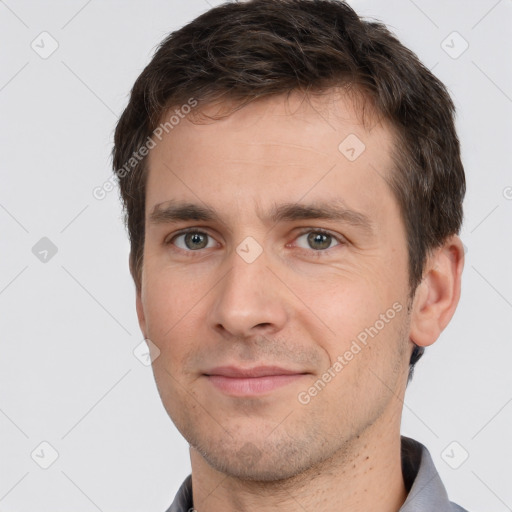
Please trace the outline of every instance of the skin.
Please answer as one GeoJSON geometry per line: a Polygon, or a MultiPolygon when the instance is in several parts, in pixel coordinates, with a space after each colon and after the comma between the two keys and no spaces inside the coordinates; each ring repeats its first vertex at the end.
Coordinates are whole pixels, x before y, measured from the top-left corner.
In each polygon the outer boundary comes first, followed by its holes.
{"type": "MultiPolygon", "coordinates": [[[[376,121],[365,127],[351,98],[332,91],[325,96],[306,99],[301,93],[257,101],[221,120],[197,123],[185,118],[149,152],[146,200],[146,228],[141,290],[137,291],[137,310],[141,331],[161,351],[152,364],[156,382],[166,411],[190,445],[194,506],[198,511],[275,510],[277,504],[282,512],[304,510],[397,511],[406,498],[400,463],[400,423],[412,344],[431,345],[453,316],[459,297],[464,252],[456,235],[429,256],[422,281],[409,304],[408,261],[405,230],[397,203],[385,179],[393,172],[391,127],[376,121]],[[293,382],[260,396],[230,397],[212,385],[205,372],[221,364],[245,368],[273,364],[305,373],[293,382]],[[402,308],[387,322],[306,405],[298,400],[299,393],[306,391],[350,348],[361,332],[375,324],[395,303],[402,308]],[[305,206],[335,204],[366,218],[368,224],[349,222],[352,218],[271,218],[272,209],[284,204],[305,206]],[[153,212],[185,203],[208,208],[218,217],[212,220],[174,219],[153,212]],[[337,147],[350,134],[355,134],[367,147],[355,161],[349,161],[337,147]],[[256,241],[263,252],[249,264],[236,249],[248,236],[256,241]],[[191,249],[181,231],[187,227],[200,232],[191,249]],[[320,229],[329,235],[311,246],[307,235],[320,229]]],[[[219,106],[209,105],[203,111],[213,115],[219,106]]]]}

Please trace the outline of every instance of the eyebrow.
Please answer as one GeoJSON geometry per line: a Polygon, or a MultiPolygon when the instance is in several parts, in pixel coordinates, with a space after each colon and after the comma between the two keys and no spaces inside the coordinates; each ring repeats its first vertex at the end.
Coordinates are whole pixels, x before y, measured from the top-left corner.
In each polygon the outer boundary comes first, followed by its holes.
{"type": "MultiPolygon", "coordinates": [[[[271,222],[276,223],[283,221],[314,220],[314,219],[339,221],[360,228],[370,234],[374,233],[374,224],[368,217],[360,212],[346,208],[341,202],[337,202],[305,204],[289,203],[272,206],[269,215],[258,215],[262,219],[266,218],[271,222]]],[[[183,221],[221,221],[220,217],[213,208],[192,203],[171,200],[155,205],[148,221],[153,224],[162,224],[183,221]]]]}
{"type": "Polygon", "coordinates": [[[340,201],[336,202],[322,203],[317,203],[306,205],[295,203],[288,203],[273,207],[270,217],[273,222],[286,221],[308,220],[316,219],[340,221],[353,226],[361,228],[370,234],[374,233],[374,226],[372,221],[367,216],[360,212],[346,208],[340,201]]]}
{"type": "Polygon", "coordinates": [[[219,217],[214,210],[206,206],[202,206],[188,202],[184,203],[171,200],[155,205],[149,217],[149,222],[152,224],[161,224],[179,221],[187,221],[191,220],[200,221],[210,221],[219,220],[219,217]]]}

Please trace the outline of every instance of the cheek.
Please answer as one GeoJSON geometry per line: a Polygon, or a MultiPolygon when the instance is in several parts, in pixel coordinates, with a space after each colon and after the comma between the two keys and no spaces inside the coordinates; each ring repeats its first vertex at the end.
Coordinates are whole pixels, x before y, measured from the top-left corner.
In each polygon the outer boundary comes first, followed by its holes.
{"type": "MultiPolygon", "coordinates": [[[[146,293],[143,301],[146,320],[148,338],[159,348],[159,356],[151,363],[156,384],[163,403],[173,421],[180,423],[182,404],[187,402],[187,390],[189,386],[188,376],[184,375],[182,371],[188,352],[198,338],[197,331],[192,327],[200,325],[198,316],[200,297],[196,297],[196,292],[187,293],[187,283],[175,274],[161,272],[151,275],[146,281],[146,293]]],[[[191,409],[195,408],[190,404],[191,409]]]]}
{"type": "Polygon", "coordinates": [[[205,349],[211,337],[206,324],[206,315],[210,302],[210,293],[215,282],[202,275],[200,280],[184,272],[179,272],[174,269],[160,267],[147,273],[146,292],[143,301],[146,320],[146,328],[149,339],[158,347],[160,354],[153,364],[157,384],[162,387],[161,392],[166,393],[173,389],[172,393],[178,393],[194,376],[189,374],[186,368],[191,355],[205,349]]]}
{"type": "Polygon", "coordinates": [[[148,335],[157,345],[161,345],[162,339],[167,337],[167,333],[173,329],[173,325],[177,322],[180,306],[174,295],[168,292],[167,287],[161,282],[157,283],[148,283],[148,290],[151,290],[146,295],[144,301],[144,308],[146,319],[148,335]]]}
{"type": "Polygon", "coordinates": [[[348,435],[375,421],[396,398],[404,382],[407,370],[406,343],[404,336],[407,323],[403,309],[398,315],[393,308],[383,311],[387,324],[379,315],[360,313],[355,310],[340,313],[336,335],[324,339],[323,348],[328,354],[330,361],[323,374],[314,377],[304,391],[309,394],[308,388],[316,396],[311,398],[309,414],[325,418],[325,423],[334,435],[348,435]],[[336,411],[334,417],[331,411],[336,411]]]}
{"type": "Polygon", "coordinates": [[[306,330],[308,336],[325,354],[326,370],[338,362],[337,369],[342,365],[343,369],[339,372],[333,371],[337,376],[337,382],[345,381],[344,386],[359,386],[358,382],[364,374],[366,387],[377,378],[372,373],[386,375],[395,372],[395,367],[401,365],[400,353],[405,346],[403,327],[406,320],[406,307],[405,298],[397,284],[391,285],[384,279],[379,283],[378,277],[371,273],[364,275],[352,273],[333,274],[316,281],[316,286],[312,287],[310,279],[305,278],[293,288],[306,306],[296,311],[298,323],[306,330]]]}
{"type": "Polygon", "coordinates": [[[158,346],[161,351],[165,351],[171,340],[179,336],[190,315],[193,315],[194,306],[199,300],[194,292],[192,287],[187,285],[180,276],[175,273],[161,271],[146,275],[145,290],[143,297],[143,303],[148,337],[158,346]]]}
{"type": "Polygon", "coordinates": [[[303,304],[302,313],[298,312],[300,323],[307,322],[309,331],[325,331],[325,339],[338,350],[343,350],[344,344],[351,339],[356,337],[360,332],[374,323],[385,310],[392,306],[393,300],[387,305],[375,281],[359,274],[343,272],[339,273],[333,272],[313,280],[308,276],[303,276],[300,280],[296,279],[293,288],[297,296],[303,304]]]}

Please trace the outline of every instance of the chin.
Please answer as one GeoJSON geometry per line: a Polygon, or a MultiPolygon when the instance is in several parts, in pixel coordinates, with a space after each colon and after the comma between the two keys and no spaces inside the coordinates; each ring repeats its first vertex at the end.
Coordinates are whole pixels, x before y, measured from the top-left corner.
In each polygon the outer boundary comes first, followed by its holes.
{"type": "Polygon", "coordinates": [[[262,482],[278,482],[294,478],[310,469],[317,462],[307,448],[311,449],[311,443],[308,447],[299,445],[291,439],[289,444],[281,443],[277,445],[264,440],[259,441],[240,443],[238,449],[225,443],[206,443],[201,446],[191,445],[213,469],[229,476],[243,481],[262,482]]]}

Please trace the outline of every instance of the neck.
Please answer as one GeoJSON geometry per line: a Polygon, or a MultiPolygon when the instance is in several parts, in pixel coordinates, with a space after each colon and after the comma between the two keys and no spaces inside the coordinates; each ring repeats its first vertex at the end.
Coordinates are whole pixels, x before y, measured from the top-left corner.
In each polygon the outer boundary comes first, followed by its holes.
{"type": "Polygon", "coordinates": [[[193,498],[194,508],[199,512],[229,512],[252,511],[265,512],[275,511],[278,504],[280,512],[301,512],[305,510],[318,512],[337,511],[364,512],[377,509],[383,512],[397,512],[405,501],[407,495],[402,476],[400,448],[399,418],[388,418],[388,428],[379,433],[375,432],[376,426],[370,427],[340,453],[336,453],[327,459],[292,478],[270,482],[243,481],[213,469],[194,448],[190,449],[192,472],[193,498]]]}

